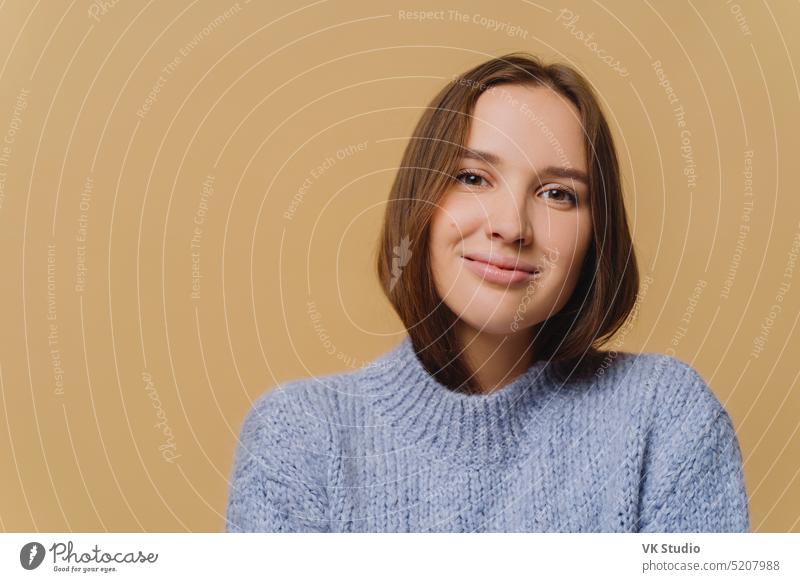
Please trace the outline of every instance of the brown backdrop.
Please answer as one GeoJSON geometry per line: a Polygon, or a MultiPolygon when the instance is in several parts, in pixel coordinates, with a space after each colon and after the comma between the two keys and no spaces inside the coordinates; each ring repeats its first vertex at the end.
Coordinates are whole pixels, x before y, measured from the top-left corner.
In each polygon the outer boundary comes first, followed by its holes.
{"type": "Polygon", "coordinates": [[[788,2],[549,2],[461,2],[456,10],[442,2],[246,2],[34,2],[12,0],[0,3],[0,225],[5,260],[0,285],[2,320],[0,339],[0,530],[221,531],[230,467],[240,421],[255,396],[286,379],[353,369],[393,346],[403,328],[381,295],[370,267],[387,192],[409,133],[428,100],[450,77],[485,59],[520,49],[572,62],[597,85],[619,141],[629,207],[644,278],[636,324],[624,329],[609,348],[672,353],[697,367],[732,415],[742,446],[755,531],[800,531],[798,343],[800,216],[796,183],[800,89],[794,59],[800,55],[800,5],[788,2]]]}

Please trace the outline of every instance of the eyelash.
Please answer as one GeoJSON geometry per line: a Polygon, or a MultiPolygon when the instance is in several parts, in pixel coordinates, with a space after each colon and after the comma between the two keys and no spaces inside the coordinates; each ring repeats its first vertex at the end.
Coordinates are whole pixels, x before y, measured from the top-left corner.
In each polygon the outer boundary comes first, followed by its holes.
{"type": "MultiPolygon", "coordinates": [[[[488,179],[483,175],[477,171],[473,170],[462,170],[457,174],[455,179],[468,187],[481,187],[473,184],[467,184],[460,180],[465,176],[473,176],[478,177],[488,182],[488,179]]],[[[570,199],[567,203],[577,204],[578,200],[577,195],[571,190],[562,186],[556,187],[548,187],[543,191],[558,191],[568,196],[570,199]]],[[[555,202],[565,203],[565,201],[557,201],[555,202]]]]}

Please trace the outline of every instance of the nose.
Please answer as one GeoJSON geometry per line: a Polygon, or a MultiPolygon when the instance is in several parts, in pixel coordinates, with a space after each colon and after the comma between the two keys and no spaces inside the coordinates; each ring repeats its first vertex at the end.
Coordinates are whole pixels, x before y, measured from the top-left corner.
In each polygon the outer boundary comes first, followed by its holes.
{"type": "Polygon", "coordinates": [[[520,246],[528,246],[532,241],[533,231],[528,206],[528,197],[527,193],[509,188],[505,188],[496,194],[487,205],[486,233],[491,239],[520,246]]]}

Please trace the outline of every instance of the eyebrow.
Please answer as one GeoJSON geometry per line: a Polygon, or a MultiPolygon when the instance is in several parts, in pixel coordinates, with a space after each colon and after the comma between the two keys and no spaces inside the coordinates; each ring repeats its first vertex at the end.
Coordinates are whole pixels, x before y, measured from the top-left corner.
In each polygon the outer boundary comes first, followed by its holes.
{"type": "MultiPolygon", "coordinates": [[[[544,168],[536,174],[574,179],[588,185],[588,177],[585,172],[572,168],[560,166],[553,166],[552,165],[544,168]]],[[[488,152],[472,149],[464,146],[461,159],[474,159],[479,161],[483,161],[492,165],[498,166],[502,165],[502,159],[495,154],[488,152]]]]}

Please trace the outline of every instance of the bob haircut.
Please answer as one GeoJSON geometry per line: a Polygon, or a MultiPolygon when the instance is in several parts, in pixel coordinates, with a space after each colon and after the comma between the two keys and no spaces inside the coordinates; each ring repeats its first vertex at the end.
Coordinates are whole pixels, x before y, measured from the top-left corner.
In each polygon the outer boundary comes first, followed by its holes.
{"type": "Polygon", "coordinates": [[[376,265],[381,287],[406,328],[418,357],[428,372],[449,389],[470,394],[479,392],[455,335],[456,316],[436,293],[429,257],[429,229],[435,209],[452,184],[469,133],[470,121],[478,97],[490,87],[508,84],[548,87],[569,100],[578,110],[584,134],[593,233],[574,292],[561,310],[530,329],[535,359],[548,359],[557,378],[588,376],[609,354],[596,348],[616,333],[634,309],[639,283],[639,275],[624,206],[619,165],[611,133],[598,100],[586,79],[572,67],[560,63],[546,64],[528,52],[513,52],[481,64],[452,79],[433,99],[418,122],[406,148],[390,192],[379,242],[376,265]],[[398,255],[405,256],[407,263],[399,270],[398,255]],[[409,239],[415,250],[408,254],[409,239]]]}

